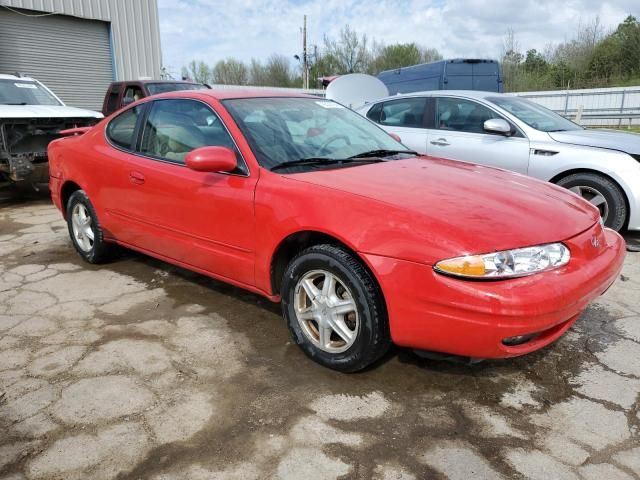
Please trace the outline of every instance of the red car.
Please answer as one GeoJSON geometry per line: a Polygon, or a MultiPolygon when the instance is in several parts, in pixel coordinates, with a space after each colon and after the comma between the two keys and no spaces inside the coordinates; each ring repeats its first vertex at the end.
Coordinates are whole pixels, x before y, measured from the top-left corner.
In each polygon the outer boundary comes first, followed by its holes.
{"type": "Polygon", "coordinates": [[[294,341],[315,361],[339,371],[357,371],[384,355],[390,344],[480,358],[517,356],[539,349],[560,337],[576,320],[588,304],[607,289],[621,271],[625,245],[618,233],[602,227],[597,209],[570,191],[531,178],[492,168],[416,155],[368,120],[334,102],[308,96],[266,92],[200,90],[177,92],[146,98],[96,125],[49,144],[50,184],[53,201],[66,218],[74,247],[87,262],[98,263],[107,259],[110,246],[115,243],[241,287],[280,303],[294,341]]]}

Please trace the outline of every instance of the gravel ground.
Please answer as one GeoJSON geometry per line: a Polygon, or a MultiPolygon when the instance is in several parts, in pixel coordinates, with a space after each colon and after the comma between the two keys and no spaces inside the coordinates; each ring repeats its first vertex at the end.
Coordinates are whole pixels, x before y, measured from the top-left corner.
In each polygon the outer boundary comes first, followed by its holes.
{"type": "Polygon", "coordinates": [[[266,479],[481,479],[520,478],[543,479],[640,479],[640,253],[629,253],[620,280],[584,314],[566,336],[546,350],[513,360],[484,362],[475,365],[422,359],[407,350],[395,349],[377,366],[361,374],[344,375],[316,366],[291,343],[277,305],[235,288],[131,252],[122,252],[112,263],[99,267],[83,264],[72,249],[60,214],[42,197],[26,201],[4,200],[0,206],[0,479],[266,479]]]}

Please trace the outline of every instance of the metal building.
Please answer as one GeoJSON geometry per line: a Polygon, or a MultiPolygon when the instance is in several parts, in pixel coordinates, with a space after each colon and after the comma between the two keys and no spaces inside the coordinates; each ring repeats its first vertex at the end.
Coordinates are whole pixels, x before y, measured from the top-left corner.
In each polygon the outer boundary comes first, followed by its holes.
{"type": "Polygon", "coordinates": [[[114,80],[159,79],[161,72],[161,54],[157,0],[0,0],[0,73],[12,74],[18,72],[37,79],[44,83],[69,105],[100,110],[109,83],[114,80]]]}

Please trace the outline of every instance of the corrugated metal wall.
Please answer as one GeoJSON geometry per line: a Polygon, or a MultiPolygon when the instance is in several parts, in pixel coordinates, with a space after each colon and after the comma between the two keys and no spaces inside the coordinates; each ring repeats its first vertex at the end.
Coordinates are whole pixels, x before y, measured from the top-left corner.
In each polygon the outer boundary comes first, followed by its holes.
{"type": "Polygon", "coordinates": [[[5,73],[19,72],[38,79],[55,92],[68,105],[100,111],[105,92],[113,78],[113,70],[109,36],[109,24],[103,21],[82,19],[76,17],[57,15],[40,16],[36,17],[21,15],[22,10],[11,11],[0,8],[0,72],[5,73]]]}
{"type": "Polygon", "coordinates": [[[114,55],[116,76],[118,80],[128,80],[144,78],[160,79],[161,69],[161,52],[157,0],[0,0],[0,7],[5,6],[43,12],[54,13],[110,22],[114,55]]]}

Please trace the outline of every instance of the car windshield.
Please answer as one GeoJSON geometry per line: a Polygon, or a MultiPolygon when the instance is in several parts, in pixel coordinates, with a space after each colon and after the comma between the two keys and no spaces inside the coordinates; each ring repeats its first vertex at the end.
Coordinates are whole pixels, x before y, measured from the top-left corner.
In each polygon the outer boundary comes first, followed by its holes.
{"type": "Polygon", "coordinates": [[[18,79],[0,79],[0,104],[7,105],[54,105],[58,106],[62,104],[48,91],[39,84],[33,81],[27,80],[18,79]]]}
{"type": "Polygon", "coordinates": [[[152,95],[174,91],[189,90],[195,90],[208,89],[205,85],[196,83],[176,82],[161,82],[157,83],[147,83],[146,86],[150,94],[152,95]]]}
{"type": "Polygon", "coordinates": [[[363,157],[378,155],[390,159],[405,155],[396,153],[407,151],[405,147],[367,119],[339,104],[329,100],[308,98],[275,97],[273,98],[248,98],[224,100],[224,104],[247,139],[261,166],[270,169],[275,169],[287,163],[309,160],[315,162],[314,167],[321,166],[323,161],[327,165],[337,166],[336,160],[360,158],[359,162],[364,162],[363,157]]]}
{"type": "Polygon", "coordinates": [[[499,97],[490,97],[486,99],[495,104],[501,108],[509,112],[517,118],[531,127],[544,132],[550,132],[576,130],[582,130],[583,128],[548,109],[523,98],[504,96],[499,97]]]}

